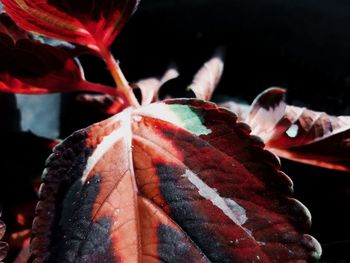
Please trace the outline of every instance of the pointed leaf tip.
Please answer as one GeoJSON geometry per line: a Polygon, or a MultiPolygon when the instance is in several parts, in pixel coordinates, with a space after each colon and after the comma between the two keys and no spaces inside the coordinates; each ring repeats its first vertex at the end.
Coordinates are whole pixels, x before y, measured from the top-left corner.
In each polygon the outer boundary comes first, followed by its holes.
{"type": "Polygon", "coordinates": [[[261,107],[267,110],[271,108],[273,109],[279,105],[280,103],[285,102],[285,98],[286,90],[282,88],[276,87],[272,87],[268,89],[267,89],[257,96],[257,98],[253,101],[252,106],[253,110],[256,106],[256,108],[260,108],[261,107]]]}
{"type": "Polygon", "coordinates": [[[193,79],[192,84],[187,88],[195,92],[196,98],[206,100],[210,100],[211,97],[221,78],[223,73],[224,67],[224,62],[223,58],[224,56],[224,52],[223,48],[218,48],[215,52],[214,56],[210,60],[206,62],[203,66],[196,74],[193,79]]]}

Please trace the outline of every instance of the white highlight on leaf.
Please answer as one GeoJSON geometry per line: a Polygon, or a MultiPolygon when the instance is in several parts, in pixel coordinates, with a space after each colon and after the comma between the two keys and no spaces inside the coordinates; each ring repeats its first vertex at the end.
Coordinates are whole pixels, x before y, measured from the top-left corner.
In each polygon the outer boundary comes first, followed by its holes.
{"type": "Polygon", "coordinates": [[[157,104],[152,104],[147,107],[142,108],[142,112],[139,112],[143,115],[155,118],[175,124],[181,126],[181,119],[169,108],[167,104],[161,103],[155,103],[157,104]]]}
{"type": "Polygon", "coordinates": [[[286,132],[286,133],[290,138],[294,138],[297,137],[299,129],[299,126],[295,124],[294,124],[292,125],[291,125],[289,129],[286,132]]]}
{"type": "Polygon", "coordinates": [[[143,108],[139,112],[135,111],[135,114],[139,114],[141,115],[159,119],[173,124],[182,128],[196,135],[207,135],[213,132],[202,124],[202,120],[200,118],[196,113],[191,111],[190,107],[186,105],[170,105],[163,103],[155,103],[143,108]],[[176,108],[178,111],[180,108],[184,111],[182,112],[186,111],[186,115],[187,119],[183,119],[179,116],[181,116],[181,112],[174,110],[176,108]]]}
{"type": "Polygon", "coordinates": [[[100,144],[96,148],[94,152],[88,159],[87,164],[83,173],[81,181],[83,185],[86,181],[87,177],[96,165],[97,163],[110,148],[119,140],[126,137],[130,132],[130,127],[129,127],[123,123],[130,122],[130,109],[128,109],[123,112],[115,116],[110,119],[111,123],[115,123],[119,121],[123,122],[118,129],[115,130],[107,136],[104,136],[100,144]]]}
{"type": "MultiPolygon", "coordinates": [[[[241,226],[248,220],[245,209],[238,204],[234,201],[230,199],[221,197],[214,189],[210,187],[195,174],[191,171],[187,170],[185,174],[182,175],[182,177],[187,178],[192,184],[196,186],[200,195],[205,199],[209,200],[237,225],[241,226]]],[[[249,234],[251,234],[249,230],[245,229],[249,234]]]]}

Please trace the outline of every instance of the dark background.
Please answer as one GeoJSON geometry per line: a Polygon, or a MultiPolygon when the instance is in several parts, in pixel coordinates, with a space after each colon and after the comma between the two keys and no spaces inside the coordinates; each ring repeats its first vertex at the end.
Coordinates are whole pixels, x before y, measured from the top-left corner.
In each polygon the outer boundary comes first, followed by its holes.
{"type": "Polygon", "coordinates": [[[218,92],[240,97],[250,101],[265,88],[278,85],[289,89],[289,99],[300,101],[317,109],[339,114],[349,113],[348,104],[350,92],[350,2],[343,0],[189,0],[165,0],[161,1],[143,0],[136,14],[114,44],[114,52],[120,60],[127,76],[131,80],[162,73],[170,61],[174,60],[179,66],[182,73],[189,79],[203,62],[210,57],[215,47],[220,46],[227,47],[226,70],[218,92]]]}
{"type": "MultiPolygon", "coordinates": [[[[249,103],[263,90],[272,86],[280,86],[287,89],[289,103],[339,115],[350,114],[350,2],[345,0],[158,0],[142,0],[138,10],[113,45],[112,49],[129,81],[133,82],[145,77],[161,75],[171,62],[175,62],[182,76],[167,87],[175,93],[185,88],[191,81],[194,74],[206,60],[210,58],[215,48],[222,45],[226,50],[226,60],[224,76],[215,94],[236,97],[249,103]]],[[[350,177],[349,173],[337,172],[282,160],[282,168],[295,182],[295,197],[304,203],[309,209],[313,217],[312,235],[316,237],[323,246],[323,256],[321,262],[350,262],[350,177]]],[[[75,130],[86,126],[104,117],[85,106],[76,102],[75,95],[63,95],[61,102],[61,116],[60,137],[65,137],[75,130]]],[[[9,96],[0,95],[0,114],[3,125],[2,131],[19,129],[19,114],[9,96]]],[[[82,57],[88,80],[112,84],[112,80],[105,69],[105,65],[94,57],[82,57]]],[[[30,145],[24,153],[24,145],[18,142],[18,148],[14,149],[13,142],[7,145],[15,157],[20,151],[25,159],[27,155],[35,158],[35,151],[30,151],[30,145]]],[[[3,161],[1,165],[10,173],[16,164],[3,161]]],[[[33,127],[37,126],[41,118],[34,118],[33,127]]],[[[6,147],[2,151],[4,158],[8,155],[6,147]]],[[[13,177],[13,188],[18,181],[13,177]]],[[[12,188],[8,187],[5,197],[12,188]]]]}

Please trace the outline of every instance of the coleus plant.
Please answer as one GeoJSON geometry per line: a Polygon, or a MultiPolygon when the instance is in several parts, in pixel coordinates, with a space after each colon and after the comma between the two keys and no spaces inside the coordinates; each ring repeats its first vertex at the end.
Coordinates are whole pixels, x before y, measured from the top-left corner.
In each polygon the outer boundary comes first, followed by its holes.
{"type": "MultiPolygon", "coordinates": [[[[111,117],[73,134],[56,147],[47,162],[39,192],[40,199],[36,206],[36,216],[33,223],[30,253],[24,253],[30,262],[184,262],[244,262],[305,262],[317,260],[322,252],[317,241],[306,233],[310,227],[310,214],[304,206],[292,197],[293,186],[291,181],[280,169],[280,162],[269,150],[283,157],[339,170],[349,170],[346,144],[349,119],[345,117],[335,117],[285,104],[283,89],[270,89],[260,95],[248,111],[241,105],[231,103],[225,105],[229,110],[209,102],[223,69],[223,63],[218,54],[198,72],[190,88],[197,97],[192,99],[179,98],[160,100],[158,94],[164,82],[177,76],[176,70],[170,69],[164,77],[145,80],[133,86],[128,83],[108,48],[138,5],[136,0],[75,1],[1,0],[5,11],[0,16],[0,92],[35,94],[76,91],[95,92],[100,94],[83,94],[79,99],[97,105],[111,117]],[[81,67],[76,57],[78,52],[89,52],[104,60],[115,81],[116,88],[86,81],[81,67]],[[332,144],[334,153],[342,146],[342,153],[336,154],[326,154],[320,150],[332,144]],[[140,89],[142,96],[141,104],[135,97],[133,89],[140,89]],[[38,35],[58,39],[55,45],[38,35]],[[76,44],[73,48],[64,42],[76,44]]],[[[0,243],[0,259],[4,258],[8,246],[4,243],[0,243]]],[[[5,228],[0,224],[0,237],[5,228]]]]}

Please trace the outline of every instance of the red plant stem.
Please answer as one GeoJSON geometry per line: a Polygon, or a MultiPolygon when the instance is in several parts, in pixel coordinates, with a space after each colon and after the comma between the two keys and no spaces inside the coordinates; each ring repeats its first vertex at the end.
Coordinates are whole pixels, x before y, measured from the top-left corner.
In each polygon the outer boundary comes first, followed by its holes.
{"type": "MultiPolygon", "coordinates": [[[[123,96],[123,94],[122,94],[114,88],[112,87],[99,84],[90,82],[85,80],[80,85],[77,85],[78,89],[82,91],[89,91],[98,93],[107,94],[113,96],[123,96]]],[[[43,92],[43,94],[46,94],[46,92],[43,92]]],[[[61,91],[56,91],[59,92],[63,92],[61,91]]]]}
{"type": "Polygon", "coordinates": [[[118,62],[116,61],[111,53],[108,48],[101,47],[100,49],[100,53],[106,64],[117,86],[118,92],[120,94],[121,94],[126,103],[130,106],[137,107],[141,106],[140,105],[135,96],[129,84],[121,70],[121,69],[118,62]]]}

